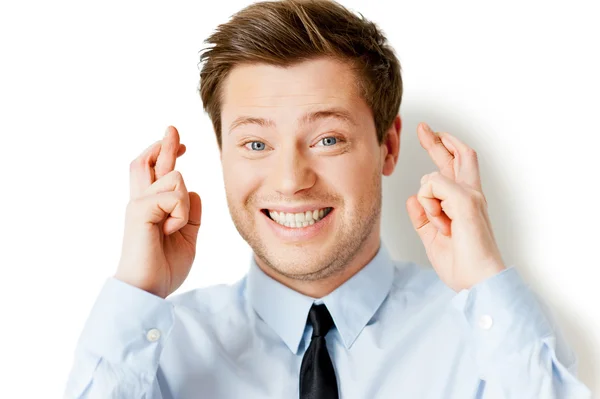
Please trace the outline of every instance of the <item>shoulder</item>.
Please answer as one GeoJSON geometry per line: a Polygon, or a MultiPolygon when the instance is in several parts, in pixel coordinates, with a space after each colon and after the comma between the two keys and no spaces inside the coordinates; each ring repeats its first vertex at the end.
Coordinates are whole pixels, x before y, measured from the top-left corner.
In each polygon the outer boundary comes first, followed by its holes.
{"type": "Polygon", "coordinates": [[[194,310],[201,313],[210,314],[218,313],[230,308],[242,308],[244,303],[247,276],[245,276],[233,284],[220,284],[193,289],[185,292],[168,297],[167,301],[171,302],[176,308],[186,308],[194,310]]]}
{"type": "Polygon", "coordinates": [[[430,299],[439,298],[445,300],[449,300],[457,294],[442,282],[433,268],[412,261],[400,260],[393,260],[394,268],[394,274],[392,286],[390,292],[390,296],[402,296],[411,299],[430,299]]]}

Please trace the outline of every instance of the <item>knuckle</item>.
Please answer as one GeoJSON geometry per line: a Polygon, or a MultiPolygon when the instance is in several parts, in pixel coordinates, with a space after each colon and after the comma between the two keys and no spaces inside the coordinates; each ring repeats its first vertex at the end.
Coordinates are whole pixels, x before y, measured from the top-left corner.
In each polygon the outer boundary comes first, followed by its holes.
{"type": "Polygon", "coordinates": [[[474,195],[477,200],[479,203],[483,203],[485,201],[485,197],[483,193],[479,191],[474,191],[474,195]]]}
{"type": "Polygon", "coordinates": [[[485,199],[483,195],[483,194],[478,191],[473,190],[469,193],[468,197],[468,201],[472,208],[478,208],[483,204],[485,203],[485,199]]]}
{"type": "Polygon", "coordinates": [[[422,185],[432,177],[434,177],[437,172],[432,172],[427,174],[426,174],[422,176],[421,181],[421,185],[422,185]]]}
{"type": "Polygon", "coordinates": [[[187,195],[187,191],[183,176],[179,171],[174,170],[173,173],[173,177],[177,183],[177,189],[181,191],[187,195]]]}
{"type": "Polygon", "coordinates": [[[132,161],[131,162],[129,166],[131,172],[132,171],[137,170],[140,165],[140,161],[139,158],[137,158],[132,161]]]}
{"type": "Polygon", "coordinates": [[[472,158],[477,159],[478,156],[476,151],[472,148],[468,148],[466,151],[467,155],[472,158]]]}
{"type": "Polygon", "coordinates": [[[187,193],[181,190],[177,190],[173,193],[175,193],[175,197],[178,202],[182,202],[185,203],[186,201],[187,193]]]}
{"type": "Polygon", "coordinates": [[[174,170],[170,172],[172,178],[177,181],[179,182],[183,181],[183,177],[181,173],[177,170],[174,170]]]}
{"type": "Polygon", "coordinates": [[[146,169],[146,165],[149,165],[150,162],[148,157],[138,157],[130,163],[130,171],[134,171],[146,169]]]}
{"type": "Polygon", "coordinates": [[[487,206],[487,200],[485,196],[482,192],[477,191],[474,193],[476,193],[475,195],[477,199],[477,203],[481,206],[487,206]]]}
{"type": "Polygon", "coordinates": [[[452,169],[454,166],[454,162],[455,158],[452,156],[450,157],[448,157],[448,158],[443,166],[446,169],[452,169]]]}
{"type": "Polygon", "coordinates": [[[129,201],[126,207],[126,214],[132,216],[136,213],[135,212],[139,209],[140,200],[138,199],[133,199],[129,201]]]}
{"type": "Polygon", "coordinates": [[[176,190],[180,190],[185,192],[185,183],[183,177],[183,176],[180,171],[174,170],[170,173],[170,179],[176,183],[176,190]]]}

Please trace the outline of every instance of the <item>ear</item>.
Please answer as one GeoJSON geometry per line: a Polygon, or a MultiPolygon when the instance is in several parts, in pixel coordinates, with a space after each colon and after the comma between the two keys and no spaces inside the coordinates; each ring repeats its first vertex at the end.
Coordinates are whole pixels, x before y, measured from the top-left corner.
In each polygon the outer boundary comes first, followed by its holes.
{"type": "Polygon", "coordinates": [[[383,175],[388,176],[392,174],[397,163],[400,147],[400,135],[402,123],[400,115],[397,115],[387,132],[385,140],[381,145],[382,157],[383,162],[382,169],[383,175]]]}

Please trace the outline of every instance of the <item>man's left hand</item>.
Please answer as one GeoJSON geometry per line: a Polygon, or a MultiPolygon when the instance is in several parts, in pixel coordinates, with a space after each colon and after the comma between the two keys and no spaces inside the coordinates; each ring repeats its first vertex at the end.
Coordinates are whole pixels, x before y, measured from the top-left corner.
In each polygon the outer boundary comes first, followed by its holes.
{"type": "Polygon", "coordinates": [[[431,264],[442,281],[456,292],[470,288],[477,283],[506,269],[497,246],[487,211],[487,202],[482,191],[477,156],[476,152],[453,136],[445,132],[434,133],[427,124],[421,123],[418,128],[418,136],[421,144],[440,170],[423,176],[420,189],[417,194],[409,197],[406,204],[410,219],[422,241],[431,264]]]}

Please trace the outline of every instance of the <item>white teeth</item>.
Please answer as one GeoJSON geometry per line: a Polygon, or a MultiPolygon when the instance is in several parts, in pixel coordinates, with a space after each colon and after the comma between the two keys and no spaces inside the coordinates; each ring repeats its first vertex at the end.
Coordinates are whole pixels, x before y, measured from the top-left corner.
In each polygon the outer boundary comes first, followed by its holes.
{"type": "Polygon", "coordinates": [[[332,209],[330,208],[325,208],[312,211],[308,211],[299,213],[289,213],[274,211],[268,211],[271,218],[278,223],[284,226],[293,228],[297,228],[306,227],[314,224],[323,218],[326,214],[326,210],[332,209]]]}

